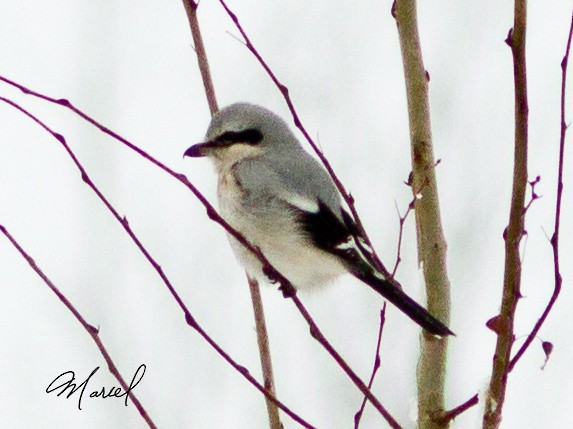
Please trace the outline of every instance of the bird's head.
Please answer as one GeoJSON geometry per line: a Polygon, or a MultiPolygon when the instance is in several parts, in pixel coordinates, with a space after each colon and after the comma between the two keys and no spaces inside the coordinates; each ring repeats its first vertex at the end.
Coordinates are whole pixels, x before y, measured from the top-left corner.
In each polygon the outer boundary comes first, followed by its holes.
{"type": "Polygon", "coordinates": [[[285,122],[278,116],[269,110],[259,106],[247,103],[236,103],[224,108],[215,114],[209,126],[204,142],[193,145],[184,152],[184,156],[193,157],[211,157],[216,163],[231,164],[247,158],[255,157],[269,151],[273,152],[298,146],[298,142],[285,122]]]}

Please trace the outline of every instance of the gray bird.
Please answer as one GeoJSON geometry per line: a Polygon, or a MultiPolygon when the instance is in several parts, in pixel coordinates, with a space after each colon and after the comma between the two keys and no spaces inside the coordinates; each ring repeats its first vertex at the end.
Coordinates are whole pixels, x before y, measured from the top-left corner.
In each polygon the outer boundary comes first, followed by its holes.
{"type": "MultiPolygon", "coordinates": [[[[342,206],[340,194],[326,170],[304,150],[286,123],[274,113],[262,107],[246,103],[236,103],[221,110],[213,117],[207,132],[205,142],[194,145],[185,151],[184,156],[193,157],[207,156],[213,160],[218,174],[218,199],[221,216],[253,245],[258,247],[272,265],[298,289],[313,288],[326,284],[342,274],[350,273],[377,291],[428,332],[437,336],[453,335],[452,331],[392,283],[369,262],[372,258],[352,218],[342,206]]],[[[229,237],[233,251],[250,276],[259,279],[265,279],[260,260],[230,235],[229,237]]]]}

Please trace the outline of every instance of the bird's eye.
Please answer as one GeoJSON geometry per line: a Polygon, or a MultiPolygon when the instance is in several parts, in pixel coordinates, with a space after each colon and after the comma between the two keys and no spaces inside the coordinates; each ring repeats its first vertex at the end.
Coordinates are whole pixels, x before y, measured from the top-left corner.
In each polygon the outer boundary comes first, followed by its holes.
{"type": "Polygon", "coordinates": [[[238,143],[257,144],[261,142],[263,138],[263,135],[258,129],[252,128],[241,131],[228,131],[218,136],[215,140],[219,142],[238,143]]]}

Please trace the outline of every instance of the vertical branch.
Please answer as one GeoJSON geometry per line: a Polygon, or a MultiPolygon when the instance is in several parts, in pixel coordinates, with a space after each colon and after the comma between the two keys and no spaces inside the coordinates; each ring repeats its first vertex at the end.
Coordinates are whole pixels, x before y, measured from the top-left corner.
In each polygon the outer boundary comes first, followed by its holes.
{"type": "MultiPolygon", "coordinates": [[[[260,289],[257,281],[247,276],[251,297],[256,325],[257,341],[265,388],[274,396],[276,396],[274,378],[267,330],[264,315],[264,309],[260,294],[260,289]]],[[[218,110],[218,105],[210,71],[206,52],[200,30],[197,15],[198,3],[192,0],[183,0],[190,26],[197,56],[198,63],[201,74],[208,103],[212,117],[218,110]]],[[[271,429],[279,429],[283,428],[280,418],[278,405],[265,395],[266,406],[271,429]]]]}
{"type": "Polygon", "coordinates": [[[505,260],[504,281],[501,310],[493,325],[498,336],[493,363],[492,375],[486,399],[483,420],[483,429],[489,429],[498,428],[501,422],[502,412],[504,402],[508,376],[510,369],[510,357],[514,336],[514,319],[517,303],[520,297],[521,267],[519,248],[524,229],[524,207],[527,184],[528,124],[528,108],[525,49],[526,35],[526,0],[515,0],[514,7],[514,27],[510,31],[506,40],[512,51],[514,68],[515,104],[515,128],[513,185],[510,210],[509,223],[504,233],[505,243],[505,260]]]}
{"type": "Polygon", "coordinates": [[[561,63],[562,74],[561,89],[560,116],[560,137],[558,163],[558,170],[555,211],[554,230],[550,241],[553,252],[554,274],[554,291],[545,309],[524,343],[512,359],[510,365],[509,370],[511,371],[537,335],[541,327],[549,314],[561,291],[562,279],[560,269],[559,246],[559,236],[563,187],[563,174],[564,160],[565,140],[567,128],[565,117],[566,85],[567,79],[567,71],[570,51],[573,35],[573,14],[570,23],[569,33],[564,56],[561,63]]]}
{"type": "MultiPolygon", "coordinates": [[[[274,396],[276,396],[272,363],[270,352],[269,342],[264,313],[264,308],[261,298],[259,285],[257,281],[247,276],[255,318],[258,345],[263,376],[264,387],[274,396]]],[[[271,401],[265,397],[269,421],[269,427],[272,429],[280,429],[283,427],[281,423],[278,407],[271,401]]]]}
{"type": "Polygon", "coordinates": [[[218,110],[218,106],[207,57],[197,17],[197,12],[198,4],[192,0],[183,0],[184,5],[189,22],[197,56],[198,63],[204,86],[205,92],[211,115],[214,115],[218,110]]]}
{"type": "MultiPolygon", "coordinates": [[[[437,185],[435,174],[428,95],[428,86],[429,76],[424,67],[417,25],[416,0],[395,0],[392,11],[397,23],[406,84],[409,120],[412,166],[413,176],[412,189],[420,189],[421,198],[416,200],[415,208],[419,262],[423,269],[428,301],[428,310],[447,325],[450,317],[450,286],[446,268],[446,245],[441,223],[437,185]]],[[[421,353],[417,371],[418,395],[418,423],[420,428],[436,428],[447,427],[447,423],[435,419],[444,411],[444,392],[448,338],[439,339],[424,333],[420,336],[421,353]]]]}
{"type": "MultiPolygon", "coordinates": [[[[371,389],[376,375],[381,366],[380,348],[381,348],[382,335],[385,322],[386,300],[380,312],[380,320],[376,348],[374,363],[371,375],[368,384],[368,388],[371,389]]],[[[360,424],[361,419],[366,405],[367,399],[368,398],[364,397],[358,411],[354,417],[354,428],[358,429],[360,424]]]]}

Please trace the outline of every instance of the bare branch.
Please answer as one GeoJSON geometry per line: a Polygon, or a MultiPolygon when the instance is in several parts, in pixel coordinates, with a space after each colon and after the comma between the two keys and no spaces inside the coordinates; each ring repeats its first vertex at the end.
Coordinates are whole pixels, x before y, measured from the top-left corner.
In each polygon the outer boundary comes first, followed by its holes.
{"type": "MultiPolygon", "coordinates": [[[[399,234],[398,239],[396,259],[394,267],[391,275],[394,277],[397,271],[399,265],[401,261],[401,248],[403,236],[403,231],[405,222],[409,215],[415,208],[416,200],[420,199],[424,188],[428,183],[427,177],[423,182],[418,190],[413,188],[413,172],[411,172],[408,178],[408,180],[404,183],[412,189],[413,198],[412,198],[404,215],[401,215],[397,207],[397,210],[399,218],[399,234]]],[[[435,168],[442,161],[439,159],[429,168],[435,168]]]]}
{"type": "Polygon", "coordinates": [[[495,331],[497,335],[497,342],[493,362],[492,375],[485,403],[483,422],[483,429],[494,429],[500,427],[508,376],[510,369],[510,356],[514,338],[514,320],[517,304],[520,297],[521,272],[520,245],[524,229],[524,208],[527,183],[528,131],[528,110],[526,59],[526,27],[527,21],[526,0],[514,0],[514,27],[509,32],[506,42],[511,48],[514,66],[515,116],[514,170],[509,221],[505,234],[505,268],[501,312],[495,319],[495,331]]]}
{"type": "MultiPolygon", "coordinates": [[[[275,385],[273,371],[272,362],[270,352],[269,342],[264,313],[264,309],[260,293],[260,288],[258,282],[247,275],[255,319],[258,346],[264,383],[265,388],[274,396],[276,397],[275,385]]],[[[278,407],[269,399],[265,397],[269,421],[270,429],[281,429],[282,425],[279,414],[278,407]]]]}
{"type": "Polygon", "coordinates": [[[198,2],[194,2],[193,0],[183,0],[183,4],[185,8],[189,23],[194,43],[199,68],[203,82],[204,88],[211,114],[212,116],[218,111],[218,107],[213,83],[206,52],[200,30],[199,23],[197,17],[198,2]]]}
{"type": "Polygon", "coordinates": [[[562,284],[562,278],[560,270],[559,249],[559,236],[563,187],[563,179],[564,157],[565,141],[567,126],[565,118],[566,82],[568,64],[573,32],[573,13],[569,31],[565,54],[561,63],[562,72],[561,93],[560,126],[560,135],[558,165],[558,175],[557,184],[554,229],[550,242],[553,252],[554,276],[554,289],[551,297],[546,307],[522,346],[511,360],[509,367],[509,371],[511,371],[530,345],[533,340],[537,335],[542,326],[553,307],[560,293],[562,284]]]}
{"type": "Polygon", "coordinates": [[[398,429],[402,427],[397,422],[375,397],[370,390],[364,383],[352,370],[342,357],[338,354],[331,344],[327,340],[322,333],[306,309],[295,294],[292,298],[295,304],[303,316],[307,321],[310,327],[310,333],[326,350],[371,403],[384,417],[393,429],[398,429]]]}
{"type": "MultiPolygon", "coordinates": [[[[385,320],[386,302],[384,302],[383,306],[380,312],[380,317],[379,328],[376,347],[375,353],[375,357],[372,371],[368,385],[368,388],[371,389],[376,375],[381,365],[381,361],[380,352],[382,336],[385,320]]],[[[363,412],[367,401],[365,396],[360,407],[354,418],[354,425],[355,429],[358,429],[363,412]]]]}
{"type": "Polygon", "coordinates": [[[33,270],[37,273],[57,297],[73,315],[91,337],[96,344],[106,363],[110,372],[116,379],[119,383],[137,409],[139,413],[151,429],[156,429],[157,427],[140,402],[123,378],[99,336],[98,329],[88,323],[81,314],[67,298],[44,273],[32,258],[20,245],[4,226],[0,224],[0,230],[28,263],[33,270]]]}
{"type": "Polygon", "coordinates": [[[539,175],[533,180],[528,182],[529,185],[531,189],[531,196],[527,204],[525,205],[524,210],[524,215],[526,215],[528,211],[531,207],[534,202],[540,198],[541,198],[541,195],[537,194],[535,190],[536,185],[541,181],[541,177],[539,175]]]}
{"type": "Polygon", "coordinates": [[[478,393],[465,402],[449,411],[445,412],[442,416],[440,416],[436,419],[438,422],[442,422],[446,424],[453,420],[458,416],[472,407],[478,404],[479,400],[478,393]]]}
{"type": "Polygon", "coordinates": [[[403,237],[404,225],[410,213],[414,210],[415,204],[417,197],[415,194],[413,198],[410,202],[407,209],[403,215],[400,214],[398,208],[396,208],[398,213],[399,221],[399,227],[398,240],[396,254],[396,260],[391,274],[393,278],[396,274],[398,267],[401,262],[401,249],[403,237]]]}
{"type": "MultiPolygon", "coordinates": [[[[417,5],[415,0],[395,0],[391,11],[397,23],[406,86],[410,136],[410,147],[412,167],[412,190],[419,190],[420,197],[415,204],[418,258],[423,270],[426,289],[428,311],[448,325],[450,317],[450,284],[447,273],[446,242],[443,231],[440,210],[433,149],[428,91],[429,75],[424,66],[417,20],[417,5]]],[[[421,351],[417,372],[418,398],[418,424],[421,429],[442,428],[448,425],[434,421],[434,416],[443,412],[448,342],[447,338],[437,339],[424,333],[420,338],[421,351]]]]}

